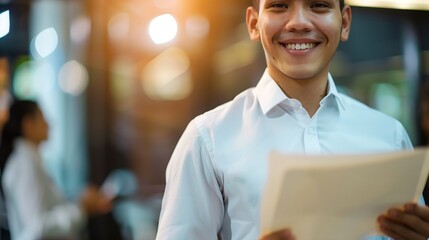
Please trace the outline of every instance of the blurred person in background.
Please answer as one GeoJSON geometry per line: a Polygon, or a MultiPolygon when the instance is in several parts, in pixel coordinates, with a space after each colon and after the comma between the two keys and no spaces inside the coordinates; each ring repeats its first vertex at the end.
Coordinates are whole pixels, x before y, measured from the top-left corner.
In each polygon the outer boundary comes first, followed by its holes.
{"type": "Polygon", "coordinates": [[[60,239],[80,239],[88,215],[107,213],[111,208],[111,201],[93,186],[88,186],[83,192],[78,203],[68,202],[62,196],[43,168],[43,162],[38,148],[41,143],[48,138],[48,125],[41,110],[35,101],[18,101],[12,103],[9,113],[9,118],[2,130],[0,150],[0,166],[2,181],[2,189],[6,202],[8,221],[12,239],[17,240],[60,239]]]}

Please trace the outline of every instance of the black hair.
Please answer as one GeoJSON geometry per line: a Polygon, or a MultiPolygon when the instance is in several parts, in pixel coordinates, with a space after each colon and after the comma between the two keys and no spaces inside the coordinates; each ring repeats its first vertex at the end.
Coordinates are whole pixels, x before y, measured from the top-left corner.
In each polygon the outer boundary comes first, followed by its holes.
{"type": "MultiPolygon", "coordinates": [[[[259,9],[259,4],[260,0],[252,0],[252,3],[255,8],[259,9]]],[[[340,9],[342,10],[344,7],[344,0],[339,0],[340,4],[340,9]]]]}
{"type": "MultiPolygon", "coordinates": [[[[40,109],[37,103],[33,101],[29,100],[16,100],[11,104],[9,111],[9,118],[2,129],[0,147],[0,172],[3,173],[4,168],[10,155],[14,149],[14,143],[16,139],[22,136],[22,126],[23,120],[27,117],[31,117],[35,115],[40,109]]],[[[3,193],[3,189],[1,188],[1,189],[3,193]]]]}

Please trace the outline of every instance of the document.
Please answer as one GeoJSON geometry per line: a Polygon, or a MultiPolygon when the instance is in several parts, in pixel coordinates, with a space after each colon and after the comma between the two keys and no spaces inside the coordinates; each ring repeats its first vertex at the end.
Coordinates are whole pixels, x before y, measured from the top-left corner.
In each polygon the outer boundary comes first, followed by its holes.
{"type": "Polygon", "coordinates": [[[268,160],[268,175],[261,202],[261,218],[260,226],[262,235],[285,228],[290,228],[298,240],[360,240],[366,236],[376,234],[377,228],[376,218],[388,209],[392,207],[402,206],[405,202],[417,202],[424,188],[429,173],[429,161],[428,148],[411,151],[357,155],[283,155],[279,153],[272,153],[268,160]]]}

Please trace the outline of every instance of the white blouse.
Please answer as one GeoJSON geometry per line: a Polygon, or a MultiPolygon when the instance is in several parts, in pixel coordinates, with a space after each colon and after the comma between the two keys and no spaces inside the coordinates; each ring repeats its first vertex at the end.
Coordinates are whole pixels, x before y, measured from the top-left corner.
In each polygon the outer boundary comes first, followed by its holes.
{"type": "Polygon", "coordinates": [[[327,96],[321,100],[319,109],[314,116],[310,117],[299,101],[288,98],[266,71],[257,86],[243,92],[231,101],[199,116],[190,122],[174,150],[166,172],[166,186],[157,236],[159,240],[169,239],[180,240],[217,239],[250,240],[259,239],[259,205],[267,170],[266,161],[269,152],[273,150],[285,153],[331,154],[338,153],[365,153],[395,151],[412,147],[409,137],[400,122],[353,99],[337,92],[334,82],[329,75],[329,90],[327,96]]]}
{"type": "Polygon", "coordinates": [[[17,240],[35,240],[43,238],[49,238],[58,237],[70,239],[74,239],[82,228],[86,221],[86,216],[78,205],[65,201],[51,180],[43,169],[42,160],[36,145],[23,139],[18,139],[15,143],[14,150],[10,156],[5,167],[2,181],[6,202],[9,225],[12,239],[17,240]]]}

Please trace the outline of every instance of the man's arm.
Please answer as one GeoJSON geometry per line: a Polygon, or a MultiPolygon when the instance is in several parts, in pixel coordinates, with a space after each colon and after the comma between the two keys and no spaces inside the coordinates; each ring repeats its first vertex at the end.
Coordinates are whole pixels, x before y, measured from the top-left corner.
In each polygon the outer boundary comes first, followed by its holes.
{"type": "Polygon", "coordinates": [[[166,174],[166,187],[163,200],[157,237],[158,240],[172,239],[176,240],[217,239],[217,235],[223,221],[224,211],[223,200],[215,174],[210,155],[205,144],[200,135],[194,123],[192,121],[188,126],[178,143],[169,163],[166,174]]]}
{"type": "MultiPolygon", "coordinates": [[[[429,209],[426,205],[425,207],[423,198],[420,199],[421,205],[414,203],[407,203],[401,208],[392,208],[387,211],[387,213],[381,215],[377,218],[381,231],[388,236],[396,240],[418,240],[420,239],[425,240],[429,239],[429,209]]],[[[398,122],[396,131],[397,141],[401,149],[414,149],[405,128],[398,122]]]]}

